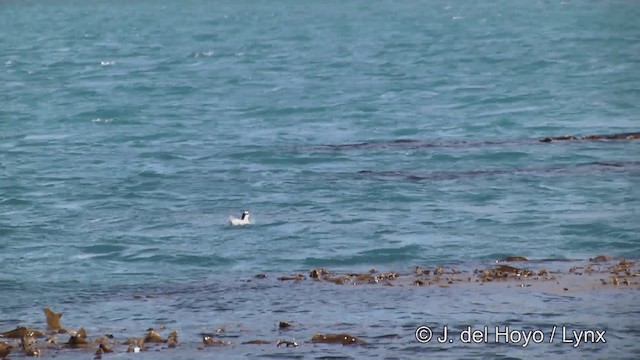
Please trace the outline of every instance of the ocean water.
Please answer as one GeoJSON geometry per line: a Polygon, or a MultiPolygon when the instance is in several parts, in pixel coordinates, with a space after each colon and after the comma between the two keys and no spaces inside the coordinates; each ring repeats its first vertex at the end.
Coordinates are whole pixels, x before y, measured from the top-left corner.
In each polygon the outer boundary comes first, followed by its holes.
{"type": "MultiPolygon", "coordinates": [[[[415,266],[453,265],[469,269],[508,255],[575,261],[599,255],[640,259],[640,140],[538,142],[545,136],[633,133],[640,130],[640,8],[636,1],[287,1],[150,1],[0,1],[0,331],[22,324],[43,328],[43,305],[65,313],[62,324],[97,334],[108,332],[136,337],[154,325],[178,330],[185,350],[179,358],[333,357],[364,358],[468,357],[507,358],[552,357],[639,358],[638,289],[600,290],[568,295],[521,290],[505,293],[470,287],[360,287],[276,281],[276,277],[322,267],[337,271],[410,271],[415,266]],[[549,329],[553,325],[608,330],[607,343],[574,348],[565,344],[512,345],[419,344],[413,337],[416,327],[430,323],[464,329],[467,325],[549,329]],[[297,348],[236,345],[213,351],[197,350],[198,334],[225,327],[231,342],[252,338],[309,340],[315,332],[348,332],[366,339],[368,346],[303,345],[297,348]],[[228,227],[227,217],[251,210],[252,226],[228,227]],[[277,329],[278,320],[300,323],[287,333],[277,329]],[[265,281],[252,280],[257,273],[267,274],[265,281]]],[[[170,351],[136,354],[146,358],[175,358],[177,353],[170,351]]],[[[70,351],[57,353],[57,358],[87,357],[70,351]]]]}

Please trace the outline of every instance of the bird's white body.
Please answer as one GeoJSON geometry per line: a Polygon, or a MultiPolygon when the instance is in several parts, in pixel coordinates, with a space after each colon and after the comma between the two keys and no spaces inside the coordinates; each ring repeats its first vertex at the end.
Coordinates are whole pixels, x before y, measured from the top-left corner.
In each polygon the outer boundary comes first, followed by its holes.
{"type": "Polygon", "coordinates": [[[232,216],[229,217],[229,224],[233,226],[246,225],[251,223],[249,219],[250,218],[250,214],[248,211],[244,211],[241,216],[241,218],[239,218],[232,216]]]}

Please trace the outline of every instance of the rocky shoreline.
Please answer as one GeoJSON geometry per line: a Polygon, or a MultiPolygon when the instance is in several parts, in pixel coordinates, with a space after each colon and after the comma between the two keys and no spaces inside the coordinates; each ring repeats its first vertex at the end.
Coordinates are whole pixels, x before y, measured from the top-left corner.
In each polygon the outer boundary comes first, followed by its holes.
{"type": "MultiPolygon", "coordinates": [[[[427,289],[432,286],[455,289],[460,286],[482,286],[508,296],[513,289],[535,293],[554,293],[563,294],[581,291],[596,291],[604,289],[617,289],[623,291],[640,288],[640,272],[634,261],[601,256],[579,261],[551,260],[532,260],[519,256],[511,256],[497,261],[485,267],[464,270],[447,266],[426,267],[416,266],[409,270],[397,272],[389,271],[379,272],[374,269],[360,273],[333,271],[322,268],[311,269],[308,273],[281,274],[277,275],[262,273],[239,281],[249,282],[302,283],[312,286],[316,285],[360,287],[384,286],[411,287],[427,289]]],[[[330,331],[318,331],[311,338],[300,341],[295,340],[296,322],[284,319],[274,326],[275,335],[272,339],[257,338],[235,343],[225,336],[226,330],[221,327],[210,333],[201,333],[198,338],[188,339],[180,338],[177,331],[163,328],[149,328],[136,331],[141,335],[136,337],[121,336],[117,334],[99,334],[91,337],[84,328],[66,328],[61,325],[62,313],[57,313],[48,308],[43,308],[46,328],[18,326],[0,333],[0,358],[31,356],[51,356],[55,354],[79,352],[85,355],[92,353],[95,359],[100,359],[113,352],[177,351],[181,348],[202,351],[212,347],[255,346],[268,346],[284,348],[321,344],[354,345],[366,345],[367,341],[362,336],[330,331]]]]}

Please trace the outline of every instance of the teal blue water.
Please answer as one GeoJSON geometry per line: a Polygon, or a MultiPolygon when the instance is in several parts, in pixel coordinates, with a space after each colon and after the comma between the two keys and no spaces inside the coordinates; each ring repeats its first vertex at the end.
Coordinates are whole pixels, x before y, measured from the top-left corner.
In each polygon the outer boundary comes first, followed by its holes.
{"type": "MultiPolygon", "coordinates": [[[[450,263],[477,264],[514,254],[537,259],[585,259],[599,254],[640,258],[640,141],[576,141],[540,143],[542,137],[637,132],[640,128],[640,6],[634,1],[286,1],[0,1],[0,324],[9,329],[16,321],[41,322],[41,305],[64,311],[67,325],[88,326],[100,311],[103,323],[146,329],[150,324],[167,323],[186,332],[223,322],[271,324],[283,317],[308,324],[344,323],[397,327],[402,344],[385,345],[384,356],[376,346],[350,350],[331,348],[338,355],[356,358],[380,356],[410,358],[426,350],[412,339],[411,327],[425,321],[425,296],[412,289],[393,294],[386,290],[301,289],[287,285],[248,290],[238,279],[260,273],[290,273],[323,266],[333,270],[410,269],[416,265],[450,263]],[[228,227],[227,217],[249,210],[254,224],[242,227],[228,227]],[[323,312],[268,310],[307,302],[310,297],[323,312]],[[153,303],[131,304],[131,295],[155,294],[153,303]],[[365,296],[373,302],[366,310],[354,305],[365,296]]],[[[640,329],[627,320],[640,312],[632,291],[621,294],[585,294],[581,301],[612,305],[612,314],[593,310],[581,325],[625,323],[630,327],[615,336],[601,357],[640,352],[634,341],[640,329]]],[[[462,303],[457,310],[427,311],[429,316],[445,316],[451,325],[518,318],[520,307],[497,309],[462,303]]],[[[581,319],[583,306],[541,296],[528,299],[532,313],[550,303],[561,303],[555,318],[581,319]]],[[[508,347],[445,348],[441,356],[510,356],[508,347]]],[[[539,346],[512,356],[548,356],[558,349],[539,346]]],[[[249,350],[238,349],[225,356],[253,358],[249,350]]]]}

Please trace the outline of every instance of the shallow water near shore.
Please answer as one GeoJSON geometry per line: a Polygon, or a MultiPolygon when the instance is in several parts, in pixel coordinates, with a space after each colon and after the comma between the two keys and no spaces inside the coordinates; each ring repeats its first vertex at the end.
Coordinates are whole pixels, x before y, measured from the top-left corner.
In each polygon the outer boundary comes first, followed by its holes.
{"type": "MultiPolygon", "coordinates": [[[[398,271],[410,273],[415,266],[472,269],[492,266],[497,259],[517,254],[565,271],[600,254],[636,261],[640,258],[640,139],[580,139],[584,135],[638,132],[640,74],[637,65],[640,8],[632,1],[596,2],[500,1],[486,5],[439,1],[219,2],[162,0],[127,2],[67,1],[5,1],[0,3],[0,84],[0,333],[20,325],[44,328],[42,306],[64,313],[63,325],[75,329],[85,327],[90,337],[111,333],[118,338],[141,335],[150,327],[178,330],[181,348],[130,354],[104,354],[113,357],[181,358],[330,357],[363,358],[467,357],[518,358],[577,355],[586,358],[638,358],[637,286],[567,288],[517,287],[518,283],[460,284],[453,286],[346,286],[327,283],[280,281],[276,278],[324,267],[342,273],[398,271]],[[419,344],[413,333],[422,324],[459,333],[469,325],[549,331],[552,326],[606,331],[607,342],[574,347],[569,344],[419,344]],[[314,333],[350,333],[363,339],[366,345],[308,344],[314,333]],[[232,346],[201,349],[201,335],[222,327],[232,346]],[[231,228],[226,219],[249,209],[253,225],[231,228]],[[239,345],[253,337],[272,341],[271,346],[239,345]],[[299,341],[298,348],[275,347],[277,338],[299,341]],[[539,142],[542,138],[575,135],[577,140],[539,142]],[[291,330],[279,330],[278,321],[296,322],[291,330]]],[[[83,352],[50,350],[59,358],[87,358],[83,352]]]]}
{"type": "MultiPolygon", "coordinates": [[[[529,279],[485,282],[465,281],[466,274],[457,277],[462,281],[429,286],[416,286],[400,279],[414,279],[414,274],[404,274],[388,284],[337,284],[305,278],[301,281],[284,280],[276,274],[263,274],[267,277],[210,277],[187,283],[138,287],[124,286],[103,291],[85,291],[54,302],[67,311],[63,317],[63,324],[83,324],[90,337],[95,338],[106,334],[113,335],[112,346],[115,352],[103,356],[123,358],[200,358],[204,357],[237,358],[334,358],[354,358],[373,357],[393,359],[428,355],[435,358],[462,357],[526,358],[533,356],[573,356],[631,358],[640,350],[633,340],[640,334],[636,325],[638,282],[632,277],[633,286],[621,285],[603,287],[592,280],[602,277],[609,279],[605,273],[589,279],[585,274],[569,275],[567,268],[580,263],[572,261],[555,262],[543,261],[525,265],[553,269],[554,279],[547,281],[529,279]],[[173,350],[162,344],[148,344],[142,354],[125,353],[127,338],[144,336],[147,326],[155,327],[165,337],[170,330],[178,330],[180,345],[173,350]],[[361,344],[349,345],[312,343],[311,338],[317,333],[345,333],[357,336],[361,344]],[[204,347],[201,340],[206,333],[228,344],[223,346],[204,347]],[[427,326],[431,332],[429,343],[416,342],[416,330],[427,326]],[[296,347],[275,346],[278,339],[296,342],[296,347]],[[577,332],[599,332],[602,337],[578,337],[577,332]],[[253,340],[264,340],[268,344],[245,344],[253,340]],[[284,328],[277,324],[283,320],[292,325],[284,328]]],[[[7,328],[15,324],[43,324],[43,316],[33,303],[14,314],[17,318],[0,322],[0,326],[7,328]]],[[[83,349],[65,349],[64,345],[50,345],[43,350],[47,357],[70,358],[92,354],[97,344],[83,349]]],[[[60,344],[67,342],[69,334],[55,335],[60,344]]]]}

